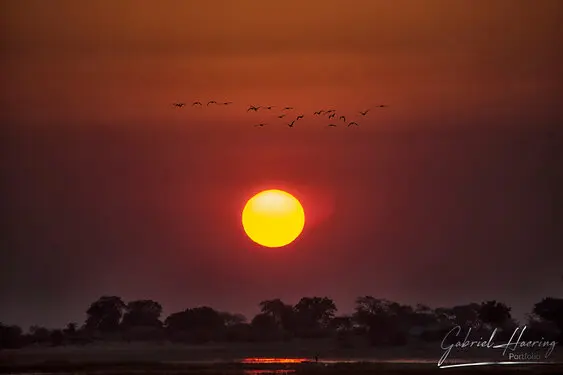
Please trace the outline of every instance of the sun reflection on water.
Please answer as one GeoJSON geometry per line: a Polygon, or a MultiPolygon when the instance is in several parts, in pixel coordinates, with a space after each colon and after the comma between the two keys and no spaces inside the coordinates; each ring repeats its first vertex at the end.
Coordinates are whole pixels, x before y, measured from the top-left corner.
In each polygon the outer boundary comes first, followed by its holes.
{"type": "Polygon", "coordinates": [[[245,358],[240,362],[247,364],[290,364],[301,363],[309,361],[307,358],[272,358],[254,357],[249,358],[245,358]]]}
{"type": "Polygon", "coordinates": [[[244,370],[243,373],[245,375],[267,375],[271,374],[276,375],[283,375],[288,374],[295,373],[294,369],[289,370],[279,369],[274,370],[256,369],[252,369],[250,370],[244,370]]]}

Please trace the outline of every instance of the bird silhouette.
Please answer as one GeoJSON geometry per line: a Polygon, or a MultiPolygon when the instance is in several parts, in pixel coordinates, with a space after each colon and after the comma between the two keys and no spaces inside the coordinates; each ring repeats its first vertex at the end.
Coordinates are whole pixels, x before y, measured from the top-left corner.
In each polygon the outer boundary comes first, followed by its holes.
{"type": "Polygon", "coordinates": [[[259,111],[257,110],[262,107],[258,106],[251,106],[247,109],[247,113],[249,111],[256,111],[254,112],[259,111]]]}
{"type": "Polygon", "coordinates": [[[334,124],[329,124],[328,127],[335,127],[338,125],[334,124]]]}
{"type": "Polygon", "coordinates": [[[377,106],[375,107],[383,108],[388,107],[388,105],[387,105],[382,104],[377,106]]]}
{"type": "Polygon", "coordinates": [[[263,107],[266,109],[270,110],[276,106],[265,106],[267,107],[263,107]]]}
{"type": "Polygon", "coordinates": [[[352,126],[353,125],[358,126],[360,125],[356,122],[350,122],[349,124],[348,122],[348,127],[352,126]]]}
{"type": "Polygon", "coordinates": [[[324,111],[325,114],[330,114],[336,112],[336,110],[332,109],[324,111]]]}
{"type": "Polygon", "coordinates": [[[225,102],[221,104],[225,105],[229,105],[233,103],[234,102],[225,102]]]}
{"type": "Polygon", "coordinates": [[[196,106],[197,105],[202,106],[202,103],[198,101],[196,101],[192,103],[192,106],[196,106]]]}
{"type": "Polygon", "coordinates": [[[217,104],[217,102],[213,100],[212,100],[208,102],[207,105],[208,106],[211,104],[217,104]]]}
{"type": "Polygon", "coordinates": [[[295,108],[292,107],[284,107],[283,110],[291,110],[295,108]]]}
{"type": "Polygon", "coordinates": [[[277,117],[280,118],[280,119],[286,116],[286,114],[282,114],[277,117]]]}
{"type": "Polygon", "coordinates": [[[369,111],[369,109],[364,110],[366,111],[359,111],[359,113],[363,116],[367,115],[367,114],[369,111]]]}
{"type": "Polygon", "coordinates": [[[261,123],[259,124],[254,125],[254,127],[262,127],[268,124],[262,123],[261,123]]]}
{"type": "Polygon", "coordinates": [[[186,103],[180,102],[182,103],[173,103],[173,106],[175,106],[179,108],[180,108],[186,105],[184,104],[186,103]]]}
{"type": "Polygon", "coordinates": [[[292,122],[287,125],[291,128],[294,126],[295,120],[292,121],[292,122]]]}
{"type": "Polygon", "coordinates": [[[298,116],[297,116],[296,120],[300,120],[300,119],[304,118],[304,115],[300,115],[298,116]]]}
{"type": "Polygon", "coordinates": [[[346,122],[346,117],[342,115],[342,116],[339,117],[339,120],[344,120],[342,121],[346,122]]]}
{"type": "Polygon", "coordinates": [[[336,115],[334,112],[332,113],[327,117],[330,119],[334,118],[336,115]]]}
{"type": "Polygon", "coordinates": [[[320,115],[324,113],[324,110],[320,110],[313,113],[315,115],[320,115]]]}

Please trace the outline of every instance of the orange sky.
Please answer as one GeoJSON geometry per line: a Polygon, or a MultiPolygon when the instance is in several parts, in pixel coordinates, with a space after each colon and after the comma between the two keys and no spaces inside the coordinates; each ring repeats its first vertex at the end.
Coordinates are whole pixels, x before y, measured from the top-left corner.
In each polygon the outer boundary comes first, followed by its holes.
{"type": "MultiPolygon", "coordinates": [[[[527,1],[415,1],[339,0],[301,1],[218,0],[210,2],[171,0],[167,1],[129,0],[92,2],[24,0],[2,2],[2,28],[4,33],[2,115],[6,119],[37,123],[53,122],[110,123],[124,122],[171,123],[183,121],[169,107],[171,101],[201,99],[232,100],[244,107],[250,104],[294,105],[306,111],[331,105],[351,112],[383,102],[393,106],[393,110],[378,114],[379,126],[407,127],[466,118],[514,119],[523,117],[538,119],[550,118],[548,112],[558,111],[562,77],[560,42],[563,5],[558,0],[537,2],[527,1]]],[[[247,114],[232,110],[199,118],[239,124],[247,114]]]]}

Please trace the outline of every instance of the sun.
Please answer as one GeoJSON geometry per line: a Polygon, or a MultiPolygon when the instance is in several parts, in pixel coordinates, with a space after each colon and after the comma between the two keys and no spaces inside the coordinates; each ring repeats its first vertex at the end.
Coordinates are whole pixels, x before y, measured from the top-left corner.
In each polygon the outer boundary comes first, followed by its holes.
{"type": "Polygon", "coordinates": [[[242,224],[245,232],[251,240],[263,246],[271,248],[282,247],[291,243],[300,235],[303,230],[305,222],[305,215],[304,210],[300,202],[293,195],[281,190],[273,189],[263,191],[253,196],[246,204],[242,212],[242,224]]]}

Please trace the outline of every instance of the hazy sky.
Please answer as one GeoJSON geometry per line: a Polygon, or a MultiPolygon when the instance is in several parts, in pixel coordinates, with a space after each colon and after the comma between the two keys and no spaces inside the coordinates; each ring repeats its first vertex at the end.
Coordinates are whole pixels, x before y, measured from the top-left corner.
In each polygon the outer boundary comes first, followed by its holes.
{"type": "Polygon", "coordinates": [[[520,314],[545,295],[561,295],[562,234],[563,86],[563,1],[380,1],[292,0],[136,1],[6,0],[1,2],[2,54],[1,68],[2,180],[2,215],[5,223],[0,262],[0,321],[53,326],[83,319],[87,305],[102,294],[118,294],[125,299],[154,298],[169,312],[201,304],[252,315],[261,299],[279,297],[294,304],[302,295],[331,295],[344,312],[350,310],[355,297],[364,293],[410,303],[451,304],[491,298],[507,301],[520,314]],[[239,216],[246,199],[262,188],[281,188],[294,194],[303,202],[308,220],[302,237],[289,247],[272,251],[256,247],[243,235],[239,216]],[[309,115],[313,110],[332,107],[354,119],[357,111],[383,103],[391,107],[373,110],[358,129],[329,129],[309,115]],[[248,105],[290,105],[306,115],[300,128],[288,129],[270,113],[245,113],[248,105]],[[174,109],[172,101],[234,101],[230,107],[174,109]],[[271,128],[253,129],[256,122],[268,122],[271,128]]]}

